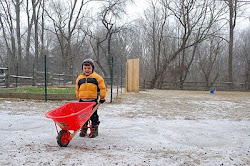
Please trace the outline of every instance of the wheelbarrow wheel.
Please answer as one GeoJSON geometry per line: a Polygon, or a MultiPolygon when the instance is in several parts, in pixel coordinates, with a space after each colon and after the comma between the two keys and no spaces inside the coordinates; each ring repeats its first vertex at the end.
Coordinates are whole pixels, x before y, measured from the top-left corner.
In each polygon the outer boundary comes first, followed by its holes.
{"type": "Polygon", "coordinates": [[[57,140],[58,145],[62,147],[67,147],[67,146],[69,143],[71,139],[70,138],[70,132],[66,130],[61,130],[58,135],[57,140]]]}

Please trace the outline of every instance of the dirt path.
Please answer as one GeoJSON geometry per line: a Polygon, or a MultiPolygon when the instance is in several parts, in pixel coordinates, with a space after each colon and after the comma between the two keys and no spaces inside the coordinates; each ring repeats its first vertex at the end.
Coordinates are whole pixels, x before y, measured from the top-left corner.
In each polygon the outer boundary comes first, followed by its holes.
{"type": "Polygon", "coordinates": [[[190,91],[171,91],[151,90],[138,93],[123,94],[120,100],[110,104],[105,104],[100,107],[99,112],[101,122],[99,136],[94,139],[74,137],[67,148],[59,148],[55,140],[57,135],[53,121],[44,117],[46,112],[55,108],[68,102],[69,101],[50,101],[46,102],[40,101],[9,99],[11,100],[0,99],[0,117],[1,115],[0,128],[1,132],[0,139],[0,165],[239,165],[250,165],[250,93],[236,92],[216,92],[213,95],[208,92],[190,91]]]}

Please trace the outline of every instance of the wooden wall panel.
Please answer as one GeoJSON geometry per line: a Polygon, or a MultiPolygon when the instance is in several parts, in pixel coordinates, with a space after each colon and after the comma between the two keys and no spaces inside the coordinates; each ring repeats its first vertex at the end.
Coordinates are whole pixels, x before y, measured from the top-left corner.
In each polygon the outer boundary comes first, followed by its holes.
{"type": "Polygon", "coordinates": [[[131,59],[127,60],[127,67],[126,84],[126,91],[129,92],[139,92],[139,69],[140,63],[139,59],[131,59]]]}

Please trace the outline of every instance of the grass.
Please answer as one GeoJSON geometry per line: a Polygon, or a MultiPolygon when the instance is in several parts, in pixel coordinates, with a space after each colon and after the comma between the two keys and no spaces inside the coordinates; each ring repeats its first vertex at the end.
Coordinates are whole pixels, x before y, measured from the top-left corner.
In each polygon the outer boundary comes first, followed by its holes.
{"type": "MultiPolygon", "coordinates": [[[[24,88],[8,89],[4,89],[0,91],[0,93],[43,93],[45,92],[45,88],[43,87],[32,87],[28,88],[24,88]]],[[[73,88],[64,88],[52,87],[48,87],[47,89],[47,93],[50,94],[75,94],[75,89],[73,88]]]]}

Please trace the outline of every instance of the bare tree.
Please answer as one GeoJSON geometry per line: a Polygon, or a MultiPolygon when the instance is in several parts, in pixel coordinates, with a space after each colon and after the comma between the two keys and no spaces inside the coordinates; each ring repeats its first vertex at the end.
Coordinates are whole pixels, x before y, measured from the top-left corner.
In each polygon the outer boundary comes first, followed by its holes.
{"type": "Polygon", "coordinates": [[[40,5],[41,6],[42,6],[41,21],[41,55],[43,56],[45,53],[45,47],[44,38],[45,24],[45,17],[44,19],[45,11],[45,0],[41,0],[40,5]]]}
{"type": "Polygon", "coordinates": [[[233,63],[234,55],[233,57],[234,49],[234,31],[236,24],[236,22],[239,10],[240,7],[245,5],[250,2],[250,1],[246,1],[230,0],[224,0],[227,5],[228,5],[229,11],[229,29],[228,52],[228,80],[230,87],[231,88],[232,88],[234,80],[233,79],[233,63]]]}
{"type": "Polygon", "coordinates": [[[16,52],[16,45],[15,32],[15,28],[14,24],[15,24],[13,17],[12,8],[11,4],[6,0],[2,0],[4,1],[0,1],[0,6],[2,10],[1,9],[0,18],[0,22],[5,43],[7,49],[8,65],[10,74],[11,73],[15,73],[16,71],[16,69],[15,64],[17,63],[16,52]]]}
{"type": "Polygon", "coordinates": [[[102,62],[103,56],[101,56],[101,52],[105,52],[105,50],[102,46],[102,43],[106,41],[107,39],[107,35],[102,39],[101,40],[102,33],[100,32],[101,33],[99,36],[98,32],[95,33],[98,35],[93,36],[95,35],[90,35],[90,44],[92,49],[94,53],[95,61],[97,63],[104,75],[105,76],[107,76],[107,72],[105,68],[103,63],[102,62]]]}
{"type": "Polygon", "coordinates": [[[217,58],[221,53],[221,44],[222,40],[217,41],[212,38],[210,38],[208,42],[204,42],[203,46],[198,49],[199,63],[201,70],[203,76],[205,81],[206,86],[208,89],[212,87],[215,82],[218,78],[219,77],[219,73],[218,69],[215,68],[215,65],[217,58]],[[215,42],[217,43],[214,43],[215,42]],[[208,46],[210,47],[207,47],[208,46]]]}
{"type": "Polygon", "coordinates": [[[228,51],[228,80],[230,84],[231,89],[232,88],[233,78],[233,57],[234,37],[234,29],[236,24],[237,8],[237,0],[228,0],[224,2],[228,5],[229,9],[229,39],[228,44],[229,42],[228,51]]]}
{"type": "Polygon", "coordinates": [[[237,41],[235,52],[238,53],[235,55],[237,55],[235,59],[237,65],[236,72],[238,76],[238,80],[237,81],[246,83],[245,84],[246,90],[249,90],[250,88],[250,36],[250,30],[248,27],[248,29],[242,32],[239,37],[236,41],[237,41]]]}
{"type": "Polygon", "coordinates": [[[16,19],[16,30],[17,46],[17,64],[19,69],[21,68],[22,54],[21,39],[21,34],[20,30],[21,32],[20,17],[20,7],[23,2],[23,0],[19,1],[21,0],[12,0],[13,3],[15,7],[15,12],[16,16],[15,21],[16,19]]]}
{"type": "Polygon", "coordinates": [[[54,32],[57,37],[57,39],[61,49],[62,62],[62,66],[67,69],[67,74],[69,75],[73,75],[74,71],[74,64],[73,64],[75,56],[72,51],[72,44],[74,36],[78,28],[79,22],[86,16],[87,12],[86,8],[84,8],[91,0],[86,1],[82,0],[68,0],[65,2],[69,5],[69,9],[60,2],[56,2],[52,1],[50,11],[46,10],[46,12],[49,17],[52,21],[53,22],[54,30],[50,30],[54,32]]]}
{"type": "Polygon", "coordinates": [[[36,83],[37,77],[38,66],[39,50],[39,25],[38,27],[39,21],[39,16],[40,8],[39,1],[41,0],[32,0],[33,19],[34,21],[34,35],[35,49],[34,66],[34,80],[33,85],[37,84],[36,83]]]}
{"type": "Polygon", "coordinates": [[[27,29],[28,27],[27,32],[26,43],[26,47],[25,51],[26,57],[25,55],[26,62],[25,66],[28,68],[29,67],[31,63],[30,62],[30,53],[31,41],[32,29],[34,21],[34,14],[36,14],[32,12],[31,17],[30,14],[29,1],[27,0],[26,3],[26,7],[27,23],[27,29]]]}
{"type": "MultiPolygon", "coordinates": [[[[180,26],[179,31],[173,30],[171,35],[167,34],[163,34],[164,39],[159,38],[156,40],[160,41],[165,40],[165,41],[173,39],[172,42],[177,42],[171,51],[165,52],[167,51],[161,51],[160,56],[162,57],[161,62],[157,67],[158,67],[151,82],[151,88],[153,88],[158,79],[162,76],[168,67],[170,63],[174,61],[178,55],[184,51],[188,48],[193,47],[199,43],[205,40],[208,36],[212,34],[211,28],[218,20],[222,14],[223,9],[215,10],[216,6],[215,1],[206,0],[202,1],[191,0],[183,1],[182,0],[176,1],[171,1],[161,0],[161,8],[164,8],[164,12],[160,13],[163,17],[167,11],[170,16],[168,16],[167,20],[173,22],[172,20],[174,19],[178,22],[173,26],[180,26]]],[[[181,80],[183,81],[186,75],[182,70],[181,80]]],[[[164,25],[164,18],[161,23],[164,25]]],[[[163,47],[159,49],[165,50],[163,49],[167,49],[163,47]]],[[[158,31],[158,34],[161,34],[161,31],[158,31]]],[[[166,27],[164,30],[167,32],[166,27]]],[[[181,55],[185,55],[185,53],[181,55]]],[[[160,50],[157,51],[160,52],[160,50]]]]}
{"type": "MultiPolygon", "coordinates": [[[[103,9],[101,12],[101,19],[102,23],[106,30],[106,32],[105,36],[100,42],[99,38],[97,44],[101,44],[103,41],[107,40],[107,47],[106,58],[109,69],[109,71],[111,71],[112,63],[111,65],[111,60],[114,55],[113,55],[111,51],[111,47],[112,43],[111,43],[113,35],[120,32],[124,27],[124,25],[120,25],[116,22],[120,19],[121,19],[121,15],[125,13],[124,9],[126,4],[126,0],[118,0],[112,1],[114,0],[108,0],[107,3],[107,5],[104,4],[103,9]]],[[[105,70],[104,73],[107,73],[105,70]]],[[[99,63],[97,59],[97,63],[99,63]]]]}

